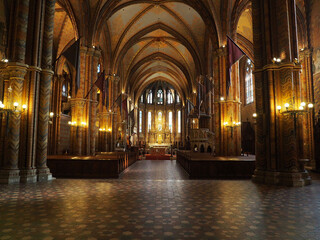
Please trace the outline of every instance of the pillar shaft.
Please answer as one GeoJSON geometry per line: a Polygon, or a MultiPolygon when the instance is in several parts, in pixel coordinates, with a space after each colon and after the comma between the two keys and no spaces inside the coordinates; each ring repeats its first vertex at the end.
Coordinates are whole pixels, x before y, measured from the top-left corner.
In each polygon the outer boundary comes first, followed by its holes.
{"type": "Polygon", "coordinates": [[[300,105],[302,95],[300,90],[301,86],[299,75],[301,67],[294,58],[298,58],[295,1],[296,0],[281,0],[277,1],[267,0],[252,0],[253,15],[254,43],[255,59],[255,77],[257,120],[256,135],[256,169],[253,177],[253,181],[261,183],[276,184],[292,186],[302,186],[310,183],[310,179],[308,175],[301,166],[299,162],[299,127],[300,115],[286,112],[284,105],[286,103],[290,103],[290,110],[295,111],[300,105]],[[280,63],[272,63],[273,58],[279,58],[283,61],[280,63]],[[276,106],[282,106],[283,110],[279,112],[276,106]],[[279,33],[275,36],[270,33],[279,33]]]}
{"type": "Polygon", "coordinates": [[[44,27],[43,38],[43,45],[41,63],[42,69],[40,81],[39,105],[38,118],[37,150],[36,166],[38,173],[38,181],[44,181],[51,180],[52,176],[47,166],[48,133],[49,111],[51,92],[52,84],[52,80],[54,72],[51,70],[52,66],[53,33],[54,21],[55,4],[55,0],[46,0],[45,13],[44,27]]]}
{"type": "Polygon", "coordinates": [[[8,92],[7,100],[7,104],[6,108],[11,110],[6,113],[7,130],[6,135],[6,150],[4,153],[4,159],[2,168],[0,171],[0,182],[11,183],[16,183],[20,181],[19,170],[18,166],[19,158],[20,135],[21,111],[23,83],[24,83],[24,78],[27,71],[27,66],[23,64],[15,63],[10,63],[7,67],[9,74],[10,78],[9,83],[10,89],[8,92]],[[20,105],[15,109],[13,105],[14,101],[20,105]]]}

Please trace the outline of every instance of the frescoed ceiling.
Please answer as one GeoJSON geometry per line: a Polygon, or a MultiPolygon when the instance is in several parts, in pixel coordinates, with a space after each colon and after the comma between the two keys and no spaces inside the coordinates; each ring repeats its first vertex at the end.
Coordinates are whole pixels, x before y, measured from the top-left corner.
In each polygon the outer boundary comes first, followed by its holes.
{"type": "MultiPolygon", "coordinates": [[[[160,79],[180,88],[187,95],[196,90],[196,82],[198,77],[202,75],[212,75],[207,68],[208,57],[212,48],[218,48],[225,44],[222,28],[227,27],[221,17],[231,16],[233,5],[241,3],[246,0],[231,0],[227,1],[217,0],[85,0],[81,1],[75,0],[58,0],[55,19],[55,47],[58,54],[62,51],[69,42],[76,36],[81,36],[83,40],[82,44],[89,46],[97,46],[102,50],[103,64],[107,73],[116,74],[120,77],[123,91],[129,86],[132,91],[139,92],[140,88],[160,79]],[[208,45],[213,46],[208,49],[208,45]]],[[[242,17],[239,32],[250,41],[252,38],[252,30],[247,32],[246,25],[249,21],[251,12],[242,17]]]]}

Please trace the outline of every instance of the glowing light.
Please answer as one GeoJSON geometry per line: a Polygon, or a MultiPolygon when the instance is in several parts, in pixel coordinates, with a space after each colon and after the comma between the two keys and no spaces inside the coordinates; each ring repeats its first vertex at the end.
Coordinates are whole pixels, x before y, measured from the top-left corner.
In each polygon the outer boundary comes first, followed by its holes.
{"type": "Polygon", "coordinates": [[[311,103],[309,103],[308,106],[308,108],[313,108],[315,106],[311,103]]]}
{"type": "Polygon", "coordinates": [[[54,114],[53,112],[50,112],[50,116],[51,118],[55,115],[54,114]]]}
{"type": "Polygon", "coordinates": [[[221,97],[220,100],[223,101],[226,99],[223,97],[221,97]]]}
{"type": "Polygon", "coordinates": [[[72,125],[72,122],[70,121],[67,122],[69,123],[67,124],[72,125]]]}
{"type": "Polygon", "coordinates": [[[18,107],[19,104],[16,102],[15,101],[13,105],[15,108],[18,107]]]}
{"type": "Polygon", "coordinates": [[[280,63],[282,61],[280,60],[282,59],[278,58],[277,57],[276,62],[280,63]]]}
{"type": "Polygon", "coordinates": [[[85,126],[87,125],[86,122],[81,122],[82,125],[85,126]]]}
{"type": "Polygon", "coordinates": [[[285,106],[287,108],[290,106],[289,103],[285,103],[284,107],[285,106]]]}
{"type": "Polygon", "coordinates": [[[22,107],[23,110],[27,109],[27,105],[25,104],[23,104],[22,107]]]}
{"type": "Polygon", "coordinates": [[[253,118],[255,118],[257,117],[257,113],[253,113],[252,117],[253,115],[253,118]]]}
{"type": "Polygon", "coordinates": [[[277,106],[277,110],[279,110],[279,111],[283,108],[281,106],[277,106]]]}
{"type": "Polygon", "coordinates": [[[306,103],[305,102],[301,102],[301,106],[304,107],[306,106],[306,103]]]}
{"type": "Polygon", "coordinates": [[[301,106],[300,105],[299,110],[303,110],[304,108],[305,107],[301,106]]]}

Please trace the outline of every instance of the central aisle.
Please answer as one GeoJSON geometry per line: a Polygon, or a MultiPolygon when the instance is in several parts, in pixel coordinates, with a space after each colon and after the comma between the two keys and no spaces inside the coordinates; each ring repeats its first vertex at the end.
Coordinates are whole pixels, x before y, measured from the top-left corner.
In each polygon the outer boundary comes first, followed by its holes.
{"type": "Polygon", "coordinates": [[[120,179],[130,180],[184,180],[188,179],[188,175],[180,165],[174,160],[143,160],[137,162],[127,169],[121,174],[120,179]]]}

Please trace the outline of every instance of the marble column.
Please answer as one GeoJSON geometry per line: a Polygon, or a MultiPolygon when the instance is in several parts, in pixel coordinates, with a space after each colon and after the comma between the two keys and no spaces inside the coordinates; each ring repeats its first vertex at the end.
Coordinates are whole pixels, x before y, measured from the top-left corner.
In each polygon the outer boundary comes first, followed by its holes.
{"type": "Polygon", "coordinates": [[[296,4],[295,0],[252,0],[253,17],[255,64],[255,85],[257,117],[256,134],[256,169],[253,176],[253,182],[291,186],[303,186],[311,183],[309,175],[303,168],[299,158],[298,141],[299,143],[299,133],[298,115],[287,113],[284,106],[285,102],[290,104],[289,110],[295,111],[300,106],[301,98],[299,73],[301,69],[301,65],[296,62],[298,55],[296,17],[296,4]],[[279,58],[282,62],[274,63],[273,58],[279,58]],[[284,110],[278,111],[276,106],[282,106],[284,110]]]}

